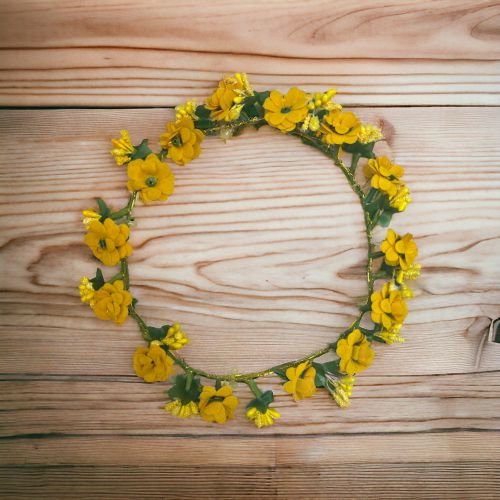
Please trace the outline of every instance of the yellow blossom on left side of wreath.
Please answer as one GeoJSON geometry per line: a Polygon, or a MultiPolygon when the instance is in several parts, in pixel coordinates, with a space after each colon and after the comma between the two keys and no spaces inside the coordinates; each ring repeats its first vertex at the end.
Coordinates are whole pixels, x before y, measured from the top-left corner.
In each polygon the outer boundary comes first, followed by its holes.
{"type": "Polygon", "coordinates": [[[307,94],[303,91],[293,86],[285,95],[275,90],[271,91],[269,96],[264,102],[263,106],[265,110],[264,118],[269,125],[285,133],[294,130],[297,124],[305,119],[308,113],[307,100],[307,94]]]}
{"type": "Polygon", "coordinates": [[[332,145],[352,144],[356,142],[358,138],[358,134],[361,126],[361,122],[355,114],[351,112],[346,112],[336,109],[334,109],[325,116],[317,133],[321,138],[324,143],[332,145]]]}
{"type": "Polygon", "coordinates": [[[313,396],[316,391],[315,381],[316,369],[311,366],[309,362],[304,362],[295,367],[289,367],[286,371],[286,376],[289,380],[284,384],[283,389],[288,393],[292,395],[294,400],[297,401],[313,396]]]}
{"type": "Polygon", "coordinates": [[[165,404],[164,409],[168,412],[174,416],[182,418],[186,418],[200,414],[199,413],[199,409],[197,403],[193,401],[189,401],[188,403],[184,404],[179,400],[175,400],[165,404]]]}
{"type": "Polygon", "coordinates": [[[118,324],[122,324],[128,317],[128,308],[132,301],[132,295],[124,287],[124,282],[121,280],[117,280],[112,283],[106,283],[94,293],[92,308],[95,314],[99,319],[106,320],[110,320],[118,324]]]}
{"type": "Polygon", "coordinates": [[[127,187],[130,192],[137,191],[144,203],[155,201],[165,201],[174,192],[174,176],[167,164],[161,161],[156,154],[151,153],[144,159],[133,160],[128,166],[128,182],[127,187]]]}
{"type": "Polygon", "coordinates": [[[400,267],[403,270],[407,270],[409,267],[415,260],[418,255],[418,248],[413,238],[412,234],[408,233],[401,237],[393,229],[388,229],[385,240],[381,243],[380,248],[384,255],[386,264],[390,266],[400,267]]]}
{"type": "Polygon", "coordinates": [[[365,125],[361,125],[359,129],[357,139],[360,143],[365,144],[378,141],[382,139],[383,135],[381,129],[375,125],[367,124],[365,125]]]}
{"type": "Polygon", "coordinates": [[[136,148],[132,144],[130,136],[127,130],[120,130],[120,139],[112,139],[112,144],[114,147],[110,152],[115,159],[116,163],[120,166],[130,161],[132,155],[136,152],[136,148]]]}
{"type": "Polygon", "coordinates": [[[355,380],[354,375],[346,375],[340,378],[332,374],[328,373],[325,376],[326,382],[325,386],[338,406],[342,408],[350,407],[350,399],[355,380]]]}
{"type": "Polygon", "coordinates": [[[112,219],[108,218],[102,222],[95,220],[90,223],[88,229],[88,233],[84,236],[84,241],[92,251],[95,257],[101,261],[104,265],[111,266],[117,265],[120,260],[132,255],[132,246],[128,243],[129,235],[129,227],[125,224],[117,225],[112,219]]]}
{"type": "Polygon", "coordinates": [[[391,283],[389,282],[384,284],[382,290],[373,292],[371,296],[371,318],[373,322],[381,325],[386,330],[390,330],[396,326],[403,323],[407,315],[408,311],[406,303],[400,291],[398,290],[391,289],[391,283]]]}
{"type": "Polygon", "coordinates": [[[347,337],[340,339],[337,343],[336,352],[340,359],[339,367],[340,371],[349,375],[353,375],[366,369],[372,364],[375,354],[368,340],[365,335],[363,335],[359,329],[355,329],[347,335],[347,337]]]}
{"type": "Polygon", "coordinates": [[[135,351],[133,357],[133,367],[137,376],[149,383],[165,381],[172,375],[174,362],[166,353],[161,346],[153,341],[149,347],[138,347],[135,351]]]}
{"type": "Polygon", "coordinates": [[[189,340],[181,329],[181,325],[179,323],[175,323],[168,329],[166,337],[161,341],[171,350],[177,350],[181,348],[185,345],[189,343],[189,340]]]}
{"type": "Polygon", "coordinates": [[[393,198],[398,194],[400,183],[399,179],[404,175],[404,171],[403,167],[392,163],[390,159],[384,156],[383,156],[372,159],[369,159],[364,169],[365,176],[371,180],[371,186],[387,194],[389,198],[393,198]]]}
{"type": "Polygon", "coordinates": [[[247,412],[246,415],[249,420],[253,421],[257,428],[260,428],[273,425],[275,419],[280,418],[280,414],[275,408],[268,407],[265,412],[261,412],[255,407],[250,407],[247,412]]]}
{"type": "Polygon", "coordinates": [[[409,188],[405,185],[398,182],[396,192],[390,197],[389,202],[391,207],[396,209],[399,212],[403,212],[406,208],[408,204],[412,201],[410,192],[409,188]]]}
{"type": "Polygon", "coordinates": [[[80,297],[82,302],[87,303],[92,307],[94,300],[95,291],[91,282],[88,277],[82,277],[80,282],[79,289],[80,297]]]}
{"type": "Polygon", "coordinates": [[[239,399],[232,394],[232,388],[226,384],[219,389],[216,389],[211,386],[204,386],[200,395],[199,408],[201,417],[208,422],[215,422],[223,425],[228,419],[234,419],[234,412],[239,403],[239,399]]]}
{"type": "Polygon", "coordinates": [[[167,131],[160,136],[160,144],[162,148],[168,151],[167,157],[171,159],[177,164],[182,166],[191,161],[199,157],[201,149],[200,145],[204,137],[203,132],[195,128],[195,124],[192,118],[186,115],[174,122],[167,123],[166,127],[167,131]]]}

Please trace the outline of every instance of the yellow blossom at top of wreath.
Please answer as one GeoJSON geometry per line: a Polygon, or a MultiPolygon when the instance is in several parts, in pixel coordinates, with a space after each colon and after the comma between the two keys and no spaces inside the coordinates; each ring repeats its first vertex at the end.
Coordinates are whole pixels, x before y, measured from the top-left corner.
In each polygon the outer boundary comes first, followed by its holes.
{"type": "Polygon", "coordinates": [[[140,159],[134,160],[128,164],[128,182],[127,186],[130,192],[138,191],[143,202],[147,203],[153,201],[164,201],[174,192],[174,176],[167,164],[161,161],[156,154],[151,153],[144,160],[140,159]]]}
{"type": "Polygon", "coordinates": [[[250,407],[247,412],[246,415],[249,420],[253,421],[256,427],[260,428],[273,425],[275,419],[280,418],[280,414],[275,408],[268,407],[265,412],[261,412],[255,407],[250,407]]]}
{"type": "Polygon", "coordinates": [[[324,117],[319,130],[318,133],[326,144],[330,144],[341,145],[345,143],[352,144],[357,141],[361,123],[357,116],[354,113],[341,111],[337,109],[333,109],[324,117]]]}
{"type": "Polygon", "coordinates": [[[200,145],[204,137],[203,132],[195,128],[194,120],[189,116],[184,116],[175,122],[171,122],[166,125],[167,131],[160,136],[160,144],[162,148],[168,150],[167,157],[171,159],[177,164],[182,166],[191,161],[199,157],[201,149],[200,145]]]}
{"type": "Polygon", "coordinates": [[[120,130],[120,139],[112,139],[111,141],[114,148],[110,152],[115,159],[117,165],[123,165],[131,160],[131,156],[135,153],[136,149],[132,144],[130,136],[127,130],[120,130]]]}
{"type": "Polygon", "coordinates": [[[380,128],[374,125],[367,124],[365,125],[361,125],[358,132],[358,137],[357,139],[360,143],[365,144],[381,140],[384,137],[380,128]]]}
{"type": "Polygon", "coordinates": [[[382,290],[373,292],[371,296],[371,317],[373,322],[382,325],[385,330],[390,330],[395,326],[403,323],[407,315],[408,311],[406,303],[399,290],[391,290],[391,283],[384,283],[382,290]]]}
{"type": "Polygon", "coordinates": [[[367,178],[371,178],[371,186],[389,195],[389,197],[393,198],[397,195],[399,188],[399,179],[404,175],[404,171],[403,167],[392,163],[390,159],[384,156],[373,159],[369,159],[364,169],[364,172],[367,178]]]}
{"type": "Polygon", "coordinates": [[[167,334],[163,340],[162,339],[163,344],[167,345],[171,350],[177,350],[181,348],[185,345],[189,343],[189,340],[181,329],[181,325],[179,323],[175,323],[168,329],[167,334]]]}
{"type": "Polygon", "coordinates": [[[175,115],[177,120],[179,120],[186,116],[190,116],[193,120],[196,119],[196,101],[194,100],[190,100],[185,103],[181,105],[175,107],[176,115],[175,115]]]}
{"type": "Polygon", "coordinates": [[[311,366],[309,362],[304,362],[295,367],[289,367],[286,371],[286,375],[289,381],[284,384],[283,389],[288,393],[292,395],[295,401],[310,397],[316,392],[315,379],[316,373],[316,369],[311,366]]]}
{"type": "Polygon", "coordinates": [[[138,347],[134,353],[133,358],[133,367],[136,375],[148,383],[165,381],[172,375],[174,362],[158,344],[153,341],[149,347],[138,347]]]}
{"type": "Polygon", "coordinates": [[[305,119],[308,113],[307,102],[307,94],[303,91],[293,86],[285,95],[275,90],[271,91],[269,96],[264,102],[263,106],[265,110],[264,118],[269,125],[276,128],[285,133],[294,130],[297,124],[305,119]]]}
{"type": "Polygon", "coordinates": [[[353,375],[366,369],[372,364],[375,354],[367,338],[363,335],[359,329],[355,329],[345,338],[340,339],[337,343],[336,352],[340,359],[340,363],[339,367],[340,371],[349,375],[353,375]]]}
{"type": "Polygon", "coordinates": [[[399,266],[402,270],[406,270],[415,260],[418,255],[418,248],[413,238],[412,234],[408,233],[401,237],[393,229],[388,229],[385,240],[381,244],[380,248],[385,257],[385,263],[390,266],[399,266]]]}
{"type": "Polygon", "coordinates": [[[234,412],[239,403],[239,399],[232,394],[232,388],[226,385],[217,390],[211,386],[204,386],[200,395],[199,408],[201,417],[208,422],[215,422],[223,425],[228,419],[234,419],[234,412]]]}
{"type": "Polygon", "coordinates": [[[104,265],[111,266],[117,265],[120,260],[132,255],[132,246],[128,243],[129,235],[129,227],[125,224],[117,225],[112,219],[108,218],[102,222],[95,220],[89,224],[88,233],[84,236],[84,241],[92,251],[95,257],[99,259],[104,265]]]}
{"type": "Polygon", "coordinates": [[[106,283],[96,291],[90,304],[96,316],[102,320],[110,320],[118,324],[124,323],[128,316],[128,307],[132,302],[132,295],[124,288],[124,284],[122,280],[117,280],[112,283],[106,283]]]}
{"type": "Polygon", "coordinates": [[[336,94],[336,88],[332,88],[322,93],[317,92],[309,96],[310,98],[308,102],[308,109],[312,111],[314,110],[323,109],[329,110],[336,109],[341,109],[341,105],[333,102],[332,99],[336,94]]]}
{"type": "Polygon", "coordinates": [[[239,118],[243,105],[241,104],[245,96],[253,95],[253,91],[250,86],[245,73],[237,73],[233,76],[227,76],[219,82],[218,86],[214,93],[206,99],[205,107],[211,111],[210,118],[220,121],[232,121],[239,118]]]}

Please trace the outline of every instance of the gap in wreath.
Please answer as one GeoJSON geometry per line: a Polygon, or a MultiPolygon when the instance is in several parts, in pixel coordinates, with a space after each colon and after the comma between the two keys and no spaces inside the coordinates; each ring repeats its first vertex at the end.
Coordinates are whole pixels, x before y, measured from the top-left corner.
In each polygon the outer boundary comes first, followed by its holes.
{"type": "Polygon", "coordinates": [[[264,127],[258,131],[246,129],[242,135],[225,143],[215,137],[207,137],[202,144],[202,156],[185,167],[171,166],[176,176],[176,191],[167,203],[136,207],[137,225],[132,233],[136,250],[130,262],[133,293],[140,299],[140,312],[149,323],[155,326],[176,321],[182,324],[192,342],[181,353],[193,366],[217,373],[244,372],[263,369],[304,356],[334,340],[358,315],[357,305],[366,298],[366,237],[360,204],[340,170],[320,152],[296,139],[264,127]]]}

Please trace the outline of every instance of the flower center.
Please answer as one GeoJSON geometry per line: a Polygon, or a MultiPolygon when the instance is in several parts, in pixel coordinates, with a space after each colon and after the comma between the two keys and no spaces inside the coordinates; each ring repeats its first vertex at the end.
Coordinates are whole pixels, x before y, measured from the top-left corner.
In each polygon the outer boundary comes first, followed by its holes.
{"type": "Polygon", "coordinates": [[[149,176],[145,181],[145,182],[148,187],[152,187],[156,186],[158,181],[156,177],[153,176],[149,176]]]}
{"type": "Polygon", "coordinates": [[[291,110],[291,108],[289,107],[285,107],[281,109],[281,113],[285,114],[290,112],[291,110]]]}
{"type": "Polygon", "coordinates": [[[106,249],[106,241],[104,239],[100,239],[102,240],[99,240],[99,245],[101,249],[106,249]]]}
{"type": "Polygon", "coordinates": [[[171,141],[173,146],[178,147],[182,146],[182,140],[180,136],[178,135],[176,135],[171,141]]]}

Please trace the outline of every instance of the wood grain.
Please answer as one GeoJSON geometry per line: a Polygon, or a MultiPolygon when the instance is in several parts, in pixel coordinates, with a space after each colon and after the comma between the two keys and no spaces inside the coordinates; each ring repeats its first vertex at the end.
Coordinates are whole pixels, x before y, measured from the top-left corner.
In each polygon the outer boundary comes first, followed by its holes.
{"type": "Polygon", "coordinates": [[[305,2],[284,0],[241,2],[211,1],[209,10],[202,0],[188,2],[149,0],[138,3],[110,0],[83,3],[76,0],[5,0],[0,7],[0,106],[158,106],[177,105],[188,97],[205,98],[222,74],[245,70],[257,87],[283,89],[295,84],[312,91],[335,85],[339,89],[341,102],[348,104],[391,105],[499,105],[500,5],[498,1],[458,1],[453,0],[389,2],[380,0],[351,3],[320,0],[305,2]]]}
{"type": "MultiPolygon", "coordinates": [[[[145,384],[133,376],[130,360],[133,349],[142,342],[132,321],[121,327],[100,323],[78,299],[75,287],[81,275],[92,273],[96,265],[81,241],[80,211],[100,195],[117,207],[125,201],[125,170],[115,166],[109,154],[109,140],[121,128],[129,128],[136,142],[148,135],[154,144],[172,110],[5,110],[0,113],[0,290],[0,497],[11,498],[159,498],[437,498],[494,498],[498,488],[500,384],[500,345],[487,341],[489,322],[500,315],[499,217],[500,149],[492,139],[500,118],[495,108],[397,108],[359,109],[360,116],[382,126],[387,138],[378,148],[407,167],[406,178],[415,202],[393,222],[396,229],[412,231],[419,244],[424,273],[417,284],[406,331],[407,343],[401,346],[378,346],[375,367],[359,377],[350,410],[338,410],[324,393],[297,405],[271,379],[263,385],[275,390],[282,419],[275,427],[259,431],[244,421],[243,410],[249,395],[238,387],[242,401],[237,420],[224,427],[168,417],[162,409],[164,384],[145,384]]],[[[265,127],[258,132],[251,130],[225,144],[214,137],[203,142],[203,156],[185,168],[175,167],[176,192],[168,203],[137,208],[137,222],[131,237],[136,250],[131,259],[133,288],[144,316],[155,324],[176,319],[185,325],[193,342],[184,352],[192,364],[216,370],[260,368],[310,351],[325,344],[348,324],[365,292],[363,272],[365,244],[360,210],[342,175],[320,153],[265,127]]]]}

